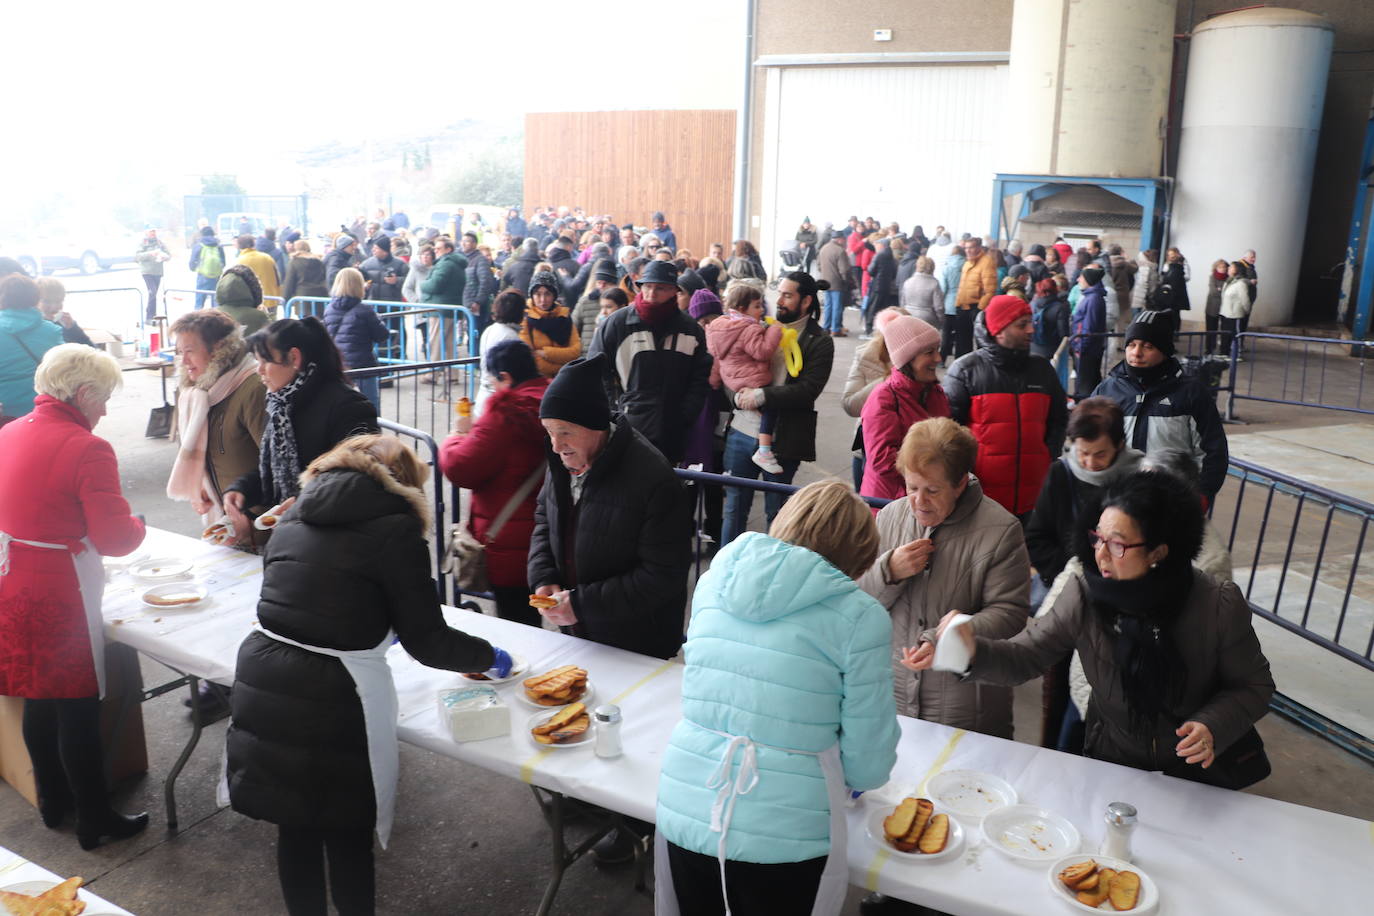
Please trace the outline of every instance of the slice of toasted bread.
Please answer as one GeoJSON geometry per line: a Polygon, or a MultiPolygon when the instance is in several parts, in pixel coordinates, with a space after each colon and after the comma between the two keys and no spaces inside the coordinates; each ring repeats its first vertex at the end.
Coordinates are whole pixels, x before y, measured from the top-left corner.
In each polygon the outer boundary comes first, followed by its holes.
{"type": "Polygon", "coordinates": [[[1109,899],[1114,909],[1118,911],[1127,911],[1133,909],[1138,901],[1140,889],[1140,879],[1138,874],[1130,871],[1121,871],[1113,877],[1110,883],[1109,899]]]}
{"type": "Polygon", "coordinates": [[[1097,879],[1097,886],[1089,890],[1082,890],[1074,895],[1082,905],[1098,908],[1111,892],[1112,888],[1112,878],[1116,877],[1116,872],[1109,868],[1103,868],[1095,872],[1097,879]]]}
{"type": "Polygon", "coordinates": [[[528,600],[529,606],[539,609],[549,609],[558,605],[558,600],[551,597],[531,594],[528,600]]]}
{"type": "Polygon", "coordinates": [[[84,884],[84,878],[75,876],[67,879],[40,895],[38,899],[49,900],[77,900],[77,890],[84,884]]]}
{"type": "Polygon", "coordinates": [[[1098,887],[1100,880],[1101,870],[1091,873],[1076,884],[1072,885],[1072,889],[1082,891],[1087,891],[1092,890],[1098,887]]]}
{"type": "Polygon", "coordinates": [[[549,734],[563,727],[586,712],[585,704],[573,703],[558,712],[541,724],[531,730],[536,734],[549,734]]]}
{"type": "Polygon", "coordinates": [[[557,743],[554,738],[548,735],[538,734],[533,734],[532,736],[536,742],[546,745],[552,745],[557,743]]]}
{"type": "Polygon", "coordinates": [[[930,818],[929,822],[919,839],[918,846],[919,851],[924,854],[935,854],[944,850],[948,842],[950,829],[948,816],[944,814],[937,814],[930,818]]]}
{"type": "Polygon", "coordinates": [[[927,799],[919,798],[916,802],[916,813],[908,830],[904,836],[899,839],[893,841],[893,845],[900,851],[911,853],[917,849],[920,838],[926,827],[933,813],[933,803],[927,799]]]}
{"type": "Polygon", "coordinates": [[[884,821],[884,830],[886,837],[890,840],[902,839],[908,833],[917,814],[917,799],[909,797],[903,800],[892,813],[884,821]]]}
{"type": "Polygon", "coordinates": [[[540,694],[550,696],[565,691],[570,691],[580,680],[585,687],[586,673],[584,669],[574,667],[570,670],[536,684],[531,689],[540,694]]]}
{"type": "Polygon", "coordinates": [[[549,737],[560,743],[577,738],[584,734],[590,726],[590,716],[584,713],[553,732],[549,733],[549,737]]]}
{"type": "Polygon", "coordinates": [[[544,673],[527,678],[522,682],[524,687],[532,689],[550,679],[558,676],[570,671],[576,670],[577,665],[564,665],[544,673]]]}
{"type": "Polygon", "coordinates": [[[1097,870],[1098,866],[1094,860],[1089,859],[1083,862],[1072,864],[1061,871],[1058,876],[1059,880],[1072,890],[1083,879],[1097,870]]]}

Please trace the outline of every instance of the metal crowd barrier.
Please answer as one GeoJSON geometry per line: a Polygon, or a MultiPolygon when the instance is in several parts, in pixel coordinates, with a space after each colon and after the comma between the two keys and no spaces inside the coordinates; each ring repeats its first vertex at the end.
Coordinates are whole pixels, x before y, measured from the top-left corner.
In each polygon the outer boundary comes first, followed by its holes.
{"type": "MultiPolygon", "coordinates": [[[[1364,608],[1351,609],[1352,597],[1357,595],[1361,556],[1374,515],[1374,504],[1234,457],[1227,473],[1239,482],[1237,487],[1223,488],[1212,510],[1238,571],[1237,581],[1254,613],[1278,627],[1368,671],[1374,671],[1374,617],[1364,608]]],[[[1271,705],[1276,711],[1374,764],[1374,741],[1279,693],[1271,705]]]]}
{"type": "MultiPolygon", "coordinates": [[[[133,293],[135,302],[135,320],[133,326],[141,329],[145,323],[147,290],[131,286],[91,289],[69,289],[65,291],[68,298],[79,295],[118,293],[133,293]]],[[[126,329],[121,327],[121,331],[126,329]]]]}
{"type": "MultiPolygon", "coordinates": [[[[1070,392],[1070,370],[1074,367],[1073,348],[1075,342],[1093,339],[1105,340],[1101,378],[1105,379],[1112,367],[1125,356],[1116,352],[1112,341],[1124,340],[1125,334],[1118,332],[1102,332],[1091,334],[1073,334],[1064,338],[1052,361],[1058,373],[1061,384],[1066,392],[1070,392]]],[[[1191,361],[1203,362],[1207,359],[1206,338],[1218,336],[1216,332],[1188,331],[1175,334],[1176,345],[1180,349],[1176,356],[1191,361]]],[[[1209,385],[1215,393],[1227,388],[1219,383],[1209,385]]]]}
{"type": "Polygon", "coordinates": [[[457,399],[465,396],[475,401],[479,358],[474,356],[420,363],[381,365],[371,368],[347,370],[345,374],[352,379],[373,378],[381,380],[379,415],[387,417],[393,422],[424,431],[440,442],[452,428],[457,399]]]}
{"type": "Polygon", "coordinates": [[[386,419],[379,419],[379,427],[400,437],[415,440],[415,451],[427,464],[431,471],[430,480],[433,488],[434,546],[434,564],[435,580],[440,602],[446,602],[447,577],[440,572],[445,548],[447,526],[445,521],[446,507],[444,496],[444,480],[439,465],[439,445],[433,437],[423,431],[402,425],[386,419]],[[425,447],[422,452],[421,445],[425,447]]]}
{"type": "MultiPolygon", "coordinates": [[[[479,332],[476,318],[470,310],[460,305],[363,300],[364,304],[371,305],[392,334],[392,342],[379,346],[379,360],[386,365],[401,365],[478,355],[479,332]],[[432,330],[440,335],[437,342],[429,340],[432,330]]],[[[284,317],[302,317],[309,314],[322,318],[330,298],[297,296],[285,304],[284,317]]]]}
{"type": "Polygon", "coordinates": [[[1374,355],[1370,342],[1246,331],[1237,335],[1231,341],[1231,365],[1227,419],[1236,420],[1235,406],[1236,400],[1249,400],[1294,406],[1335,410],[1368,415],[1374,413],[1374,396],[1369,403],[1364,401],[1367,358],[1374,355]]]}

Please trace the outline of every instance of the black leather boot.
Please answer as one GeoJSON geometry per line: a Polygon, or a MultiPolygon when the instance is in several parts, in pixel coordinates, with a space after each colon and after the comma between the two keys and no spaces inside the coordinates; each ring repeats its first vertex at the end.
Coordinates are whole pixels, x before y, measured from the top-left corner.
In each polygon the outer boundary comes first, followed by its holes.
{"type": "Polygon", "coordinates": [[[56,700],[31,700],[25,700],[22,727],[24,739],[32,763],[37,791],[39,811],[44,825],[49,828],[59,828],[73,809],[73,799],[61,761],[58,738],[58,716],[56,700]]]}
{"type": "Polygon", "coordinates": [[[59,746],[63,768],[74,798],[77,836],[82,849],[91,850],[107,840],[125,839],[144,830],[149,822],[147,812],[125,817],[112,809],[109,803],[104,773],[100,731],[100,711],[98,698],[58,700],[59,708],[59,746]]]}

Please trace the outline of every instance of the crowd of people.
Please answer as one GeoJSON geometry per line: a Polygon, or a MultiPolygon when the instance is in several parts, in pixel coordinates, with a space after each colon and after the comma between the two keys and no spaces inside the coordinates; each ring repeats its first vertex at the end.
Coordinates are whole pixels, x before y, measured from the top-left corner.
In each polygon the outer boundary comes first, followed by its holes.
{"type": "MultiPolygon", "coordinates": [[[[1207,387],[1176,358],[1177,311],[1186,307],[1187,262],[1172,248],[1161,271],[1150,251],[1129,263],[1115,245],[985,247],[981,239],[852,220],[841,230],[802,223],[799,264],[772,284],[748,240],[692,257],[659,212],[645,232],[563,208],[507,217],[494,252],[477,231],[413,235],[389,216],[366,227],[366,240],[342,231],[322,259],[292,237],[274,254],[245,234],[233,265],[207,226],[191,255],[192,269],[216,268],[214,306],[188,311],[170,327],[179,361],[176,452],[165,492],[210,525],[223,519],[234,545],[264,557],[257,627],[241,646],[233,689],[208,688],[195,703],[230,716],[226,777],[234,810],[279,825],[278,872],[289,913],[373,913],[373,833],[385,844],[395,799],[395,730],[385,728],[390,632],[424,665],[505,676],[510,653],[445,625],[431,579],[424,466],[398,438],[379,435],[376,381],[345,375],[371,365],[387,332],[369,301],[464,303],[482,317],[480,401],[443,442],[437,470],[472,495],[464,533],[484,548],[496,615],[685,665],[683,715],[663,760],[657,819],[659,895],[689,912],[836,912],[844,794],[885,784],[895,760],[898,714],[1011,738],[1011,686],[1046,673],[1043,745],[1236,789],[1265,775],[1254,729],[1275,686],[1205,509],[1226,477],[1227,442],[1207,387]],[[683,485],[675,467],[788,483],[817,456],[818,412],[850,306],[864,327],[839,404],[853,418],[853,487],[834,480],[765,495],[767,534],[747,531],[754,490],[708,482],[683,485]],[[757,756],[758,792],[722,789],[732,815],[722,820],[708,771],[735,766],[740,746],[757,756]],[[933,671],[934,650],[955,608],[973,618],[955,631],[973,660],[965,671],[933,671]],[[329,293],[321,314],[271,320],[262,303],[284,280],[286,296],[329,293]],[[1079,373],[1073,404],[1048,359],[1070,335],[1079,373]],[[712,563],[688,600],[694,536],[712,563]],[[1118,326],[1125,356],[1099,379],[1090,366],[1107,358],[1118,326]],[[270,533],[252,525],[267,510],[282,517],[270,533]],[[779,717],[802,694],[806,715],[779,717]],[[552,598],[552,607],[531,609],[529,594],[552,598]],[[328,759],[328,777],[301,764],[328,759]]],[[[83,847],[137,833],[148,817],[118,815],[106,800],[95,719],[100,693],[99,636],[84,579],[92,560],[134,551],[145,529],[122,495],[113,449],[93,432],[119,379],[118,365],[40,312],[41,288],[16,270],[0,280],[1,355],[0,455],[0,694],[22,696],[44,823],[56,827],[73,811],[83,847]]],[[[1218,281],[1217,346],[1240,329],[1255,283],[1252,252],[1218,281]]],[[[602,862],[627,861],[656,827],[632,820],[596,845],[602,862]]],[[[426,327],[432,341],[451,334],[440,317],[426,327]]]]}

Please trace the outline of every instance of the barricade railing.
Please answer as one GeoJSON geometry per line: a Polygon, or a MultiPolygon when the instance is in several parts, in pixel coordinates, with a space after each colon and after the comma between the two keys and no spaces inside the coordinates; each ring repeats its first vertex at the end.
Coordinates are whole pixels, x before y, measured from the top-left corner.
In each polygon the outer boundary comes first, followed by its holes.
{"type": "Polygon", "coordinates": [[[446,540],[446,505],[444,497],[444,479],[439,467],[439,445],[433,437],[423,431],[385,419],[379,419],[380,428],[401,437],[415,440],[415,450],[431,469],[430,482],[433,492],[434,576],[440,602],[447,602],[447,577],[441,572],[446,540]]]}
{"type": "MultiPolygon", "coordinates": [[[[1241,459],[1231,458],[1228,473],[1239,484],[1222,489],[1210,511],[1234,563],[1236,581],[1256,615],[1346,661],[1374,673],[1374,613],[1370,613],[1368,583],[1361,590],[1359,580],[1361,556],[1374,515],[1374,504],[1241,459]]],[[[1374,763],[1374,741],[1280,693],[1272,704],[1274,709],[1369,761],[1374,763]]]]}
{"type": "Polygon", "coordinates": [[[379,391],[380,415],[413,428],[420,429],[441,441],[452,428],[457,400],[465,396],[474,401],[478,379],[478,357],[462,357],[456,359],[417,363],[384,365],[368,368],[347,370],[345,374],[352,379],[379,379],[384,386],[379,391]]]}
{"type": "Polygon", "coordinates": [[[214,289],[199,290],[193,289],[164,287],[160,290],[161,314],[170,315],[168,304],[169,297],[179,299],[192,298],[191,308],[194,308],[195,296],[206,297],[205,307],[215,308],[216,298],[214,289]]]}
{"type": "MultiPolygon", "coordinates": [[[[131,286],[90,289],[66,289],[66,297],[116,293],[132,293],[135,305],[134,322],[130,327],[143,328],[146,322],[146,300],[147,290],[131,286]]],[[[119,327],[121,332],[127,328],[119,327]]],[[[95,326],[93,322],[87,322],[95,326]]]]}
{"type": "MultiPolygon", "coordinates": [[[[401,365],[479,355],[477,318],[465,306],[430,303],[414,303],[374,300],[363,300],[364,304],[372,306],[393,337],[390,342],[379,346],[378,358],[383,363],[401,365]]],[[[302,317],[311,314],[322,319],[330,298],[324,297],[295,296],[285,304],[284,317],[302,317]]]]}
{"type": "Polygon", "coordinates": [[[1368,402],[1364,401],[1367,358],[1374,355],[1370,342],[1245,331],[1232,338],[1230,348],[1231,364],[1227,419],[1236,420],[1235,406],[1238,399],[1374,415],[1374,392],[1368,402]]]}
{"type": "MultiPolygon", "coordinates": [[[[1100,332],[1089,334],[1073,334],[1063,340],[1052,361],[1058,373],[1060,381],[1066,392],[1072,393],[1070,386],[1070,371],[1075,365],[1074,347],[1077,343],[1092,340],[1104,341],[1101,378],[1105,378],[1112,367],[1124,358],[1124,354],[1117,352],[1114,341],[1124,341],[1125,334],[1118,332],[1100,332]]],[[[1218,334],[1201,331],[1187,331],[1175,334],[1178,358],[1203,362],[1207,359],[1207,342],[1209,338],[1216,338],[1218,334]]],[[[1220,381],[1224,360],[1218,360],[1215,369],[1208,380],[1210,388],[1216,393],[1227,389],[1220,381]]]]}

